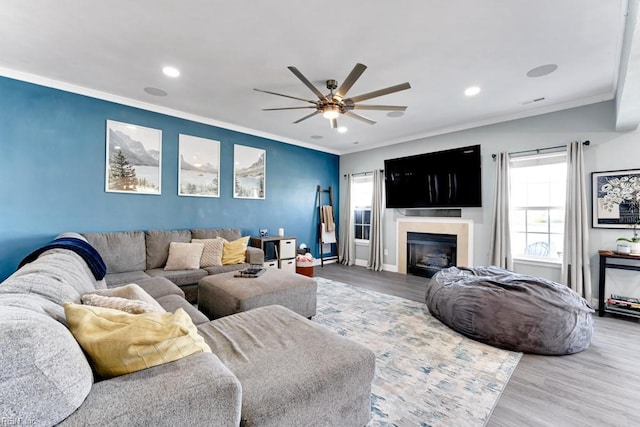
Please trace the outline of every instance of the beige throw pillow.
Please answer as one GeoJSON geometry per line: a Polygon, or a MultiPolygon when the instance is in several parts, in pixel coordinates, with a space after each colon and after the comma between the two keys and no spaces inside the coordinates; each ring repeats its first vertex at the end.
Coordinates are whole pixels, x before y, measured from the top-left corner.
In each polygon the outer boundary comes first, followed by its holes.
{"type": "Polygon", "coordinates": [[[94,368],[99,375],[106,378],[126,374],[177,360],[192,354],[202,352],[212,352],[199,333],[188,314],[181,307],[174,313],[145,313],[136,315],[113,309],[68,303],[64,305],[66,319],[70,330],[80,345],[90,357],[94,368]]]}
{"type": "Polygon", "coordinates": [[[204,244],[200,243],[171,242],[169,248],[169,253],[167,263],[163,270],[191,270],[200,268],[200,261],[204,248],[204,244]]]}
{"type": "Polygon", "coordinates": [[[200,243],[204,244],[204,249],[200,261],[200,267],[202,268],[216,266],[222,266],[223,247],[225,240],[220,238],[213,239],[192,239],[191,243],[200,243]]]}
{"type": "MultiPolygon", "coordinates": [[[[103,290],[99,290],[91,293],[97,295],[123,298],[131,300],[138,300],[155,307],[155,311],[161,312],[165,311],[161,305],[156,300],[137,284],[132,283],[132,284],[125,285],[103,290]]],[[[97,304],[89,304],[93,306],[97,304]]]]}
{"type": "Polygon", "coordinates": [[[116,297],[105,296],[94,294],[84,294],[81,298],[83,304],[100,307],[116,309],[124,311],[133,314],[138,314],[150,312],[167,312],[161,307],[159,309],[155,306],[139,300],[116,297]]]}

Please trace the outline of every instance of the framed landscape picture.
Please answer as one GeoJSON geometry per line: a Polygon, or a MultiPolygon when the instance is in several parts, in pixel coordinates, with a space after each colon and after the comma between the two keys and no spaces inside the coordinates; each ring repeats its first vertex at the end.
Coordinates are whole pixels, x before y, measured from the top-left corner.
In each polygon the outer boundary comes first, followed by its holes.
{"type": "Polygon", "coordinates": [[[210,197],[219,197],[219,186],[220,142],[213,140],[192,136],[180,134],[179,139],[178,193],[181,196],[210,197]]]}
{"type": "Polygon", "coordinates": [[[105,192],[161,195],[161,165],[162,131],[157,129],[149,128],[115,121],[107,120],[106,125],[106,156],[105,179],[105,192]]]}
{"type": "Polygon", "coordinates": [[[265,163],[266,151],[261,149],[239,145],[234,145],[234,198],[261,199],[265,199],[266,177],[266,168],[265,163]]]}
{"type": "Polygon", "coordinates": [[[629,228],[640,223],[640,169],[628,170],[597,172],[592,173],[593,211],[593,228],[629,228]]]}

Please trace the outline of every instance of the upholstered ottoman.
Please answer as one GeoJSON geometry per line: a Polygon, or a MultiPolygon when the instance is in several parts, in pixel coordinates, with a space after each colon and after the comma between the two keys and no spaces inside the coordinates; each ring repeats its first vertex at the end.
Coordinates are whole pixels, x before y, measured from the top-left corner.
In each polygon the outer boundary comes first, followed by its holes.
{"type": "Polygon", "coordinates": [[[211,319],[214,319],[260,307],[277,304],[285,307],[305,317],[310,318],[316,314],[316,298],[317,286],[314,280],[305,276],[273,268],[267,268],[265,272],[256,278],[236,277],[237,272],[232,272],[213,275],[201,279],[198,284],[198,308],[211,319]]]}
{"type": "Polygon", "coordinates": [[[213,352],[240,381],[242,390],[241,417],[240,425],[245,427],[320,426],[365,426],[369,420],[371,408],[371,385],[375,369],[375,355],[371,350],[280,306],[268,306],[225,317],[198,325],[198,329],[213,352]]]}
{"type": "Polygon", "coordinates": [[[433,276],[426,293],[426,303],[432,315],[453,329],[469,337],[490,345],[522,352],[549,355],[561,355],[579,352],[589,347],[593,331],[592,316],[594,311],[580,295],[566,286],[541,278],[528,276],[496,267],[459,268],[451,267],[440,271],[433,276]]]}

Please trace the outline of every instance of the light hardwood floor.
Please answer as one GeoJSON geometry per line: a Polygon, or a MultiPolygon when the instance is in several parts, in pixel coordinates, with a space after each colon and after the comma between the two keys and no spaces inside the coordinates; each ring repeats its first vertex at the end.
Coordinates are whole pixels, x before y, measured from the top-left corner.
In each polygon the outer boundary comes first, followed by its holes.
{"type": "MultiPolygon", "coordinates": [[[[591,345],[585,352],[566,356],[553,356],[523,355],[503,393],[487,425],[491,427],[520,426],[640,426],[640,324],[638,320],[607,315],[601,318],[594,315],[594,334],[591,345]]],[[[337,264],[325,264],[325,267],[315,267],[315,275],[321,277],[416,301],[423,302],[428,279],[388,272],[373,272],[361,267],[348,267],[337,264]]]]}

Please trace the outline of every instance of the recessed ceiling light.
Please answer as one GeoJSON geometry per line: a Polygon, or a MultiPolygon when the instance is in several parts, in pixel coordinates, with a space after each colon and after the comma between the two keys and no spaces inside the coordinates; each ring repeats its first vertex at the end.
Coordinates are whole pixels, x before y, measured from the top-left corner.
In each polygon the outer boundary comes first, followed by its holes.
{"type": "Polygon", "coordinates": [[[144,90],[147,93],[154,96],[167,96],[167,92],[161,89],[153,87],[145,87],[144,90]]]}
{"type": "Polygon", "coordinates": [[[465,93],[466,96],[474,96],[480,93],[481,90],[480,87],[476,86],[471,86],[466,89],[464,93],[465,93]]]}
{"type": "Polygon", "coordinates": [[[346,133],[348,130],[348,128],[344,126],[341,126],[337,128],[337,131],[340,133],[346,133]]]}
{"type": "Polygon", "coordinates": [[[323,136],[319,135],[311,135],[310,138],[316,140],[323,139],[323,136]]]}
{"type": "Polygon", "coordinates": [[[171,66],[164,66],[162,70],[164,74],[170,77],[177,77],[180,75],[180,71],[176,68],[171,66]]]}
{"type": "Polygon", "coordinates": [[[558,64],[548,64],[540,66],[531,69],[528,71],[526,75],[533,78],[535,77],[539,77],[547,75],[553,72],[558,68],[558,64]]]}
{"type": "Polygon", "coordinates": [[[387,112],[387,116],[393,118],[395,118],[400,117],[404,115],[404,112],[402,111],[392,111],[388,113],[387,112]]]}

